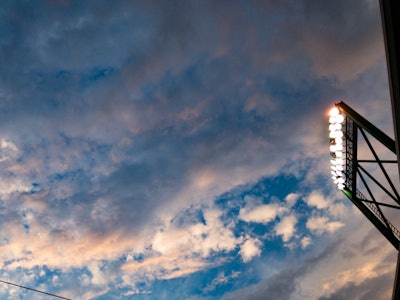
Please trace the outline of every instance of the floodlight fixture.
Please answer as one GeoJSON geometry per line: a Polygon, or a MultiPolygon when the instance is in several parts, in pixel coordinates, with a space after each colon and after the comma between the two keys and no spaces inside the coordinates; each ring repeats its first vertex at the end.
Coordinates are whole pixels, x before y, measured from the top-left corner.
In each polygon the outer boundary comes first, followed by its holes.
{"type": "Polygon", "coordinates": [[[342,123],[344,120],[344,116],[340,113],[339,108],[335,106],[330,110],[329,115],[330,115],[329,120],[330,125],[329,126],[330,150],[332,159],[330,160],[331,164],[332,174],[332,179],[339,189],[343,189],[343,183],[345,182],[342,163],[343,151],[343,139],[344,135],[342,130],[343,128],[342,123]]]}
{"type": "Polygon", "coordinates": [[[332,179],[334,183],[367,217],[385,236],[398,251],[400,244],[400,232],[397,227],[390,222],[383,212],[382,207],[389,208],[400,211],[400,194],[397,190],[384,165],[387,163],[397,163],[397,160],[383,160],[378,157],[377,153],[368,138],[367,133],[388,149],[389,152],[395,153],[395,144],[393,140],[343,102],[335,104],[329,113],[329,122],[330,158],[332,179]],[[364,138],[374,157],[373,160],[360,159],[357,145],[359,141],[358,137],[359,133],[364,138]],[[368,171],[363,167],[363,163],[376,163],[383,174],[379,179],[375,178],[372,173],[368,171]],[[385,194],[385,201],[376,201],[376,192],[371,185],[371,181],[381,190],[377,193],[385,194]],[[386,185],[380,182],[382,177],[389,181],[386,185]],[[361,183],[368,196],[367,198],[361,191],[361,183]]]}
{"type": "MultiPolygon", "coordinates": [[[[400,208],[399,175],[396,171],[396,180],[392,180],[393,175],[388,169],[389,164],[398,164],[398,159],[396,153],[395,141],[372,124],[343,102],[336,104],[329,114],[329,133],[331,173],[333,182],[369,220],[398,251],[400,250],[400,225],[399,218],[400,208]],[[365,145],[373,159],[362,159],[357,146],[363,140],[365,145]],[[375,148],[377,142],[379,149],[385,149],[384,153],[395,157],[395,159],[383,159],[375,148]],[[366,165],[374,165],[371,171],[366,165]],[[370,141],[375,139],[375,145],[370,141]]],[[[400,300],[399,282],[400,267],[396,271],[396,276],[393,295],[393,300],[400,300]]],[[[398,265],[400,265],[400,253],[398,265]]]]}

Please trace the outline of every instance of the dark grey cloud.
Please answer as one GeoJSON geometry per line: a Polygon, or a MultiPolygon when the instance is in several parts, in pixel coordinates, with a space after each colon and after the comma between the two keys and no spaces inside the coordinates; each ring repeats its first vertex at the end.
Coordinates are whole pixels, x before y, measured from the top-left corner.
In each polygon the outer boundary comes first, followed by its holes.
{"type": "MultiPolygon", "coordinates": [[[[321,36],[333,43],[325,46],[329,51],[320,52],[343,57],[353,57],[356,48],[371,49],[370,43],[347,43],[355,38],[380,37],[376,11],[367,6],[365,10],[358,10],[358,1],[347,4],[341,2],[333,7],[314,5],[306,1],[293,5],[284,1],[278,4],[247,3],[243,2],[213,3],[176,2],[172,5],[161,2],[120,2],[116,3],[101,2],[80,4],[73,2],[50,4],[46,2],[16,4],[8,1],[3,10],[7,17],[3,20],[5,31],[9,37],[2,48],[4,63],[8,72],[2,76],[4,93],[10,100],[4,103],[4,111],[14,111],[13,117],[22,114],[23,122],[19,123],[21,128],[30,119],[28,128],[71,127],[76,123],[86,128],[107,114],[110,122],[115,122],[122,110],[128,112],[136,110],[152,113],[141,122],[145,124],[161,117],[153,112],[169,112],[180,106],[170,88],[166,96],[174,99],[173,106],[168,100],[164,106],[151,107],[148,90],[154,89],[154,84],[165,82],[167,72],[191,71],[187,66],[208,63],[198,58],[206,53],[212,57],[220,51],[224,57],[218,63],[214,62],[211,70],[205,69],[208,81],[201,83],[198,78],[192,78],[198,89],[196,97],[202,100],[213,94],[225,108],[233,103],[227,99],[233,98],[236,103],[243,100],[228,95],[232,85],[241,85],[256,78],[253,68],[263,77],[274,71],[273,77],[305,74],[299,78],[315,77],[307,64],[295,63],[295,60],[313,61],[318,59],[307,39],[321,36]],[[102,89],[91,74],[97,70],[114,70],[102,80],[102,89]],[[132,105],[132,98],[145,98],[143,105],[132,105]],[[283,56],[275,69],[271,65],[276,55],[283,56]],[[344,48],[338,45],[355,48],[339,55],[337,49],[344,48]],[[221,83],[229,84],[226,89],[214,90],[221,83]],[[350,26],[354,27],[351,18],[357,18],[356,30],[349,30],[350,26]],[[343,34],[356,31],[355,36],[348,37],[343,34]],[[331,11],[336,11],[335,18],[331,18],[331,11]],[[284,69],[280,75],[276,74],[277,69],[284,69]],[[293,59],[287,64],[282,62],[289,58],[293,59]],[[265,59],[269,64],[262,63],[265,59]]],[[[194,105],[195,98],[182,94],[185,106],[194,105]]],[[[211,110],[218,105],[213,98],[207,104],[211,110]]],[[[12,121],[11,117],[2,119],[5,126],[12,121]]],[[[114,128],[107,127],[103,129],[109,136],[114,128]]],[[[172,86],[186,85],[188,81],[182,80],[172,86]]],[[[297,87],[303,82],[289,82],[297,87]]],[[[298,100],[293,103],[305,103],[298,100]]]]}
{"type": "Polygon", "coordinates": [[[299,9],[298,18],[294,23],[296,26],[292,28],[295,35],[298,35],[300,45],[311,59],[315,69],[320,75],[337,77],[341,80],[347,80],[356,77],[363,71],[374,65],[378,59],[384,55],[384,47],[383,43],[378,2],[366,1],[340,1],[334,4],[316,3],[309,1],[303,1],[294,6],[299,9]]]}
{"type": "Polygon", "coordinates": [[[298,283],[301,277],[302,277],[308,272],[323,261],[338,249],[338,243],[334,242],[325,248],[322,252],[317,254],[313,257],[306,259],[299,265],[296,264],[288,265],[272,276],[257,284],[232,293],[223,298],[227,300],[232,299],[247,299],[251,300],[272,299],[291,299],[293,294],[298,291],[298,283]]]}
{"type": "Polygon", "coordinates": [[[393,274],[387,273],[377,277],[367,279],[358,285],[351,283],[348,284],[328,297],[323,297],[317,298],[320,300],[359,299],[361,300],[375,299],[380,300],[388,299],[388,295],[390,297],[393,286],[393,274]]]}

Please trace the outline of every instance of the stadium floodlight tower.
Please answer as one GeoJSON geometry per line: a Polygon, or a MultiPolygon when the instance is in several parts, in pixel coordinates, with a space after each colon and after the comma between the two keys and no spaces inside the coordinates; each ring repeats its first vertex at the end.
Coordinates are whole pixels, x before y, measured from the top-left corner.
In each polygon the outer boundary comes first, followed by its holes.
{"type": "MultiPolygon", "coordinates": [[[[339,102],[330,110],[329,125],[329,131],[331,159],[332,179],[337,186],[383,235],[393,246],[396,250],[400,251],[400,233],[399,229],[400,221],[400,197],[397,187],[398,179],[396,149],[395,141],[343,102],[339,102]],[[393,176],[397,178],[394,184],[393,176]]],[[[398,261],[392,299],[398,300],[400,291],[399,284],[399,259],[398,261]]]]}

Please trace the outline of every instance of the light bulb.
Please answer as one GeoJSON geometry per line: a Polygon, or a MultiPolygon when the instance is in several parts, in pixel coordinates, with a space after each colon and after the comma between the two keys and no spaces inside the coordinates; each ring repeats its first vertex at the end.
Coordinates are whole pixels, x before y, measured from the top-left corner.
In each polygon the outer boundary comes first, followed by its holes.
{"type": "Polygon", "coordinates": [[[343,136],[343,132],[341,131],[335,131],[334,134],[335,134],[335,138],[342,138],[343,136]]]}
{"type": "Polygon", "coordinates": [[[330,110],[329,115],[331,116],[335,116],[339,115],[339,109],[336,107],[334,107],[330,110]]]}
{"type": "Polygon", "coordinates": [[[336,158],[336,161],[337,165],[344,165],[344,160],[341,158],[336,158]]]}
{"type": "Polygon", "coordinates": [[[331,116],[329,119],[329,123],[334,124],[339,123],[337,121],[337,117],[335,116],[331,116]]]}
{"type": "Polygon", "coordinates": [[[337,158],[341,158],[343,155],[341,151],[336,151],[335,154],[337,158]]]}

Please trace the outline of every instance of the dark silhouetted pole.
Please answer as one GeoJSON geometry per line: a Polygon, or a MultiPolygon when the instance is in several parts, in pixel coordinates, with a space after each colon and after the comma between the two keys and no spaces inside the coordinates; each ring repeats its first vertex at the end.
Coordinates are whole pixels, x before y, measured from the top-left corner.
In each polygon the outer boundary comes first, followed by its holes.
{"type": "MultiPolygon", "coordinates": [[[[380,0],[380,6],[384,38],[389,79],[389,85],[391,98],[394,129],[397,159],[398,161],[399,175],[400,177],[400,165],[399,161],[400,155],[400,145],[399,147],[400,139],[400,80],[399,82],[400,74],[400,1],[396,0],[380,0]]],[[[400,253],[399,251],[392,300],[400,300],[400,253]]],[[[400,244],[397,249],[400,250],[400,244]]]]}

